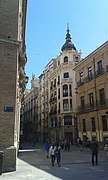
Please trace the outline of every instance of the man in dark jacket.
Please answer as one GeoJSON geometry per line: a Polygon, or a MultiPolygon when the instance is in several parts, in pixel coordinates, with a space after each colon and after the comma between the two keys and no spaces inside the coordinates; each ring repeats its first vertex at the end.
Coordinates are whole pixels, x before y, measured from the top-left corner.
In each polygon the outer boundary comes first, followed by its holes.
{"type": "Polygon", "coordinates": [[[95,160],[96,166],[98,163],[98,144],[95,139],[93,139],[90,146],[92,154],[92,165],[94,165],[94,158],[95,160]]]}

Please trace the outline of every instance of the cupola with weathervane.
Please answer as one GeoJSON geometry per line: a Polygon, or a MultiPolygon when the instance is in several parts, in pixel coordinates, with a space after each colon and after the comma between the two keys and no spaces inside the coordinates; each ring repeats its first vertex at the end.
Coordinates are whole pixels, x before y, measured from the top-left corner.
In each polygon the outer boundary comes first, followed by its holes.
{"type": "Polygon", "coordinates": [[[69,32],[70,30],[69,31],[69,26],[67,22],[67,30],[66,39],[65,37],[66,41],[63,45],[61,49],[61,51],[70,50],[75,50],[76,52],[76,47],[74,45],[71,40],[71,36],[69,32]]]}

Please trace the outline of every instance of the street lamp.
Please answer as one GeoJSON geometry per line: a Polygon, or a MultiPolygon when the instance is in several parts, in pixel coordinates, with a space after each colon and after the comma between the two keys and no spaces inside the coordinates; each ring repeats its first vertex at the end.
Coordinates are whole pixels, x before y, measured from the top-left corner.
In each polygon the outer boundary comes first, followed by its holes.
{"type": "Polygon", "coordinates": [[[25,78],[25,83],[27,84],[29,80],[29,77],[27,75],[25,78]]]}

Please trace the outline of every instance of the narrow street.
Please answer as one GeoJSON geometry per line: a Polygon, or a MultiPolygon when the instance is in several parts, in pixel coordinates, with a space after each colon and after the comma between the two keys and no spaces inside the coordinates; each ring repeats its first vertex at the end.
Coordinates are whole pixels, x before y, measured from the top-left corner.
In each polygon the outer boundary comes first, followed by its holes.
{"type": "Polygon", "coordinates": [[[25,180],[23,179],[30,180],[55,180],[59,179],[66,180],[72,180],[70,179],[77,180],[94,180],[98,179],[99,180],[106,180],[108,179],[107,175],[108,173],[108,162],[106,158],[105,153],[102,151],[99,152],[99,164],[94,166],[91,165],[91,156],[90,151],[89,149],[85,149],[81,152],[75,147],[71,147],[71,151],[69,152],[62,152],[62,156],[61,167],[57,167],[56,161],[54,167],[51,166],[51,162],[49,157],[48,160],[45,156],[45,153],[42,145],[36,145],[36,147],[26,147],[21,150],[20,150],[18,159],[17,164],[17,170],[14,172],[7,173],[3,173],[0,178],[2,180],[25,180]]]}

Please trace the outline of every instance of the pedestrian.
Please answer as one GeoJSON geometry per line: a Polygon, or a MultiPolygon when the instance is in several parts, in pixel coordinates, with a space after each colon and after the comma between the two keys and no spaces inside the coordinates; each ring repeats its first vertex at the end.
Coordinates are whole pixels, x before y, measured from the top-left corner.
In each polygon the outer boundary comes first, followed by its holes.
{"type": "Polygon", "coordinates": [[[71,143],[70,144],[70,139],[68,139],[67,142],[67,150],[70,151],[70,147],[71,143]]]}
{"type": "Polygon", "coordinates": [[[62,150],[64,150],[64,142],[65,141],[61,140],[60,145],[62,150]]]}
{"type": "Polygon", "coordinates": [[[64,140],[64,146],[66,152],[67,150],[67,139],[64,140]]]}
{"type": "Polygon", "coordinates": [[[47,159],[49,156],[49,150],[51,145],[50,145],[49,141],[47,141],[44,146],[44,147],[46,154],[47,159]]]}
{"type": "Polygon", "coordinates": [[[80,137],[77,139],[77,144],[79,148],[80,151],[82,151],[83,145],[83,143],[80,137]]]}
{"type": "Polygon", "coordinates": [[[55,158],[55,144],[53,143],[49,150],[49,153],[51,157],[51,161],[53,167],[54,166],[55,158]]]}
{"type": "Polygon", "coordinates": [[[61,148],[57,143],[55,150],[55,157],[57,161],[58,166],[60,166],[61,158],[61,148]]]}
{"type": "Polygon", "coordinates": [[[94,161],[97,166],[98,162],[98,144],[95,139],[93,139],[90,146],[91,151],[92,155],[92,165],[94,165],[94,161]]]}
{"type": "Polygon", "coordinates": [[[33,142],[32,146],[35,147],[36,141],[36,139],[34,135],[33,138],[33,142]]]}
{"type": "Polygon", "coordinates": [[[104,148],[105,153],[106,151],[106,156],[108,156],[108,140],[107,140],[105,145],[104,148]]]}

